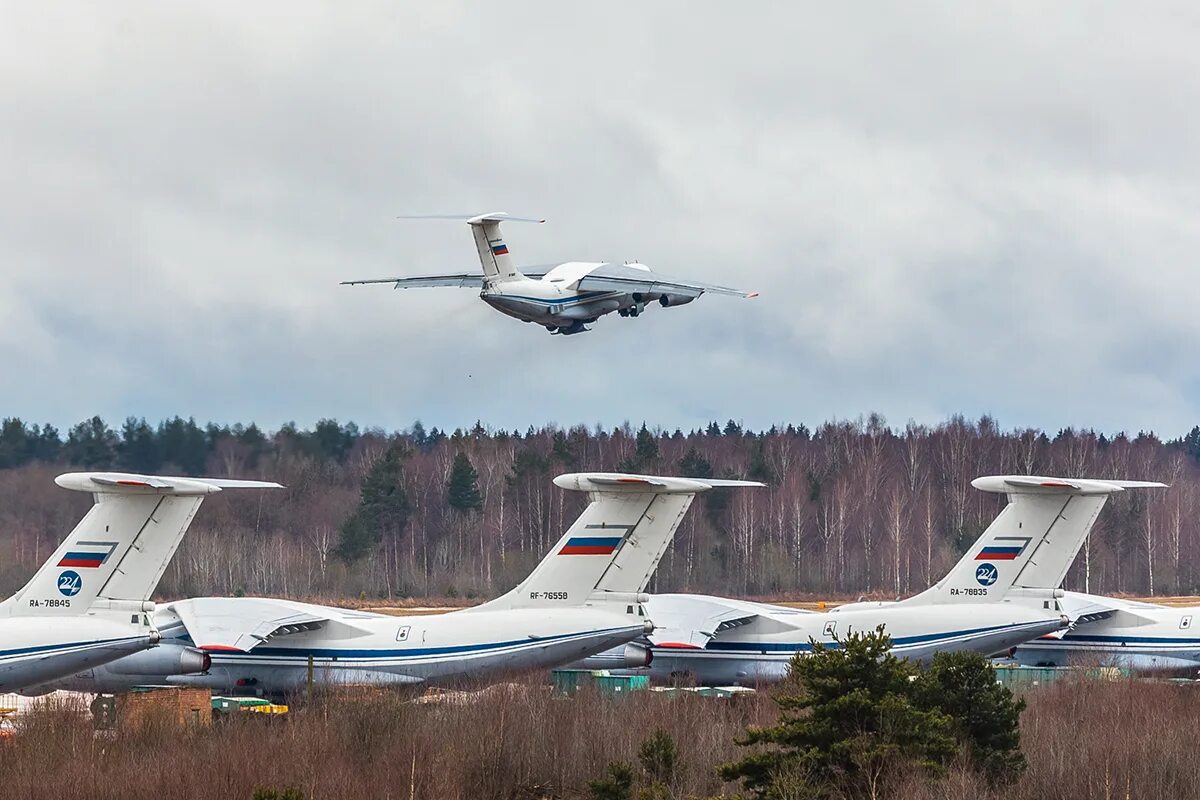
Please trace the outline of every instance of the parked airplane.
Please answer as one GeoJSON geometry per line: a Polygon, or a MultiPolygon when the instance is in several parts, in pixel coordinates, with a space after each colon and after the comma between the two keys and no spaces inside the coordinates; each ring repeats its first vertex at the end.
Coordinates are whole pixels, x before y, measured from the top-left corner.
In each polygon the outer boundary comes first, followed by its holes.
{"type": "Polygon", "coordinates": [[[1170,606],[1066,591],[1062,601],[1063,609],[1073,624],[1066,631],[1032,640],[1017,647],[1013,657],[1021,664],[1039,666],[1067,666],[1075,664],[1102,664],[1141,669],[1197,669],[1200,665],[1200,636],[1192,634],[1193,620],[1200,620],[1200,606],[1170,606]]]}
{"type": "Polygon", "coordinates": [[[589,492],[590,504],[524,582],[503,596],[479,606],[439,615],[393,616],[272,599],[242,598],[201,598],[170,603],[158,609],[154,618],[164,638],[160,648],[187,651],[198,646],[212,658],[207,670],[179,670],[137,674],[121,660],[36,689],[43,692],[58,688],[110,692],[151,685],[187,685],[278,696],[305,686],[310,679],[317,684],[405,685],[487,678],[500,672],[553,667],[614,647],[623,666],[646,665],[650,652],[630,643],[654,630],[642,607],[647,598],[641,591],[696,494],[714,487],[762,486],[751,482],[597,473],[561,475],[553,481],[561,488],[589,492]]]}
{"type": "MultiPolygon", "coordinates": [[[[1130,488],[1163,486],[1157,483],[1065,479],[1028,476],[998,476],[978,478],[971,485],[983,491],[1008,494],[1009,503],[978,540],[944,578],[926,591],[900,602],[857,602],[818,613],[778,606],[696,595],[654,595],[645,606],[658,625],[648,641],[652,651],[651,674],[661,679],[688,674],[703,685],[752,684],[782,679],[794,654],[811,651],[813,641],[829,645],[853,631],[870,631],[883,624],[898,655],[924,660],[941,651],[969,650],[989,654],[1006,651],[1022,642],[1065,629],[1069,621],[1060,606],[1060,583],[1109,495],[1130,488]]],[[[616,666],[610,652],[582,661],[584,667],[616,666]]]]}
{"type": "Polygon", "coordinates": [[[687,304],[706,292],[752,298],[758,294],[705,283],[667,278],[638,263],[570,262],[519,271],[499,230],[502,221],[544,222],[544,220],[515,217],[501,211],[475,216],[441,216],[401,217],[408,219],[449,219],[466,221],[471,228],[483,272],[461,272],[422,276],[342,281],[342,285],[389,283],[396,289],[426,287],[481,287],[480,298],[500,312],[526,322],[535,322],[558,334],[574,334],[589,330],[585,325],[594,322],[601,316],[615,311],[624,317],[638,317],[651,302],[667,308],[687,304]]]}
{"type": "Polygon", "coordinates": [[[249,481],[163,477],[94,472],[64,474],[55,479],[61,488],[94,493],[95,505],[23,588],[0,604],[0,692],[16,691],[116,659],[137,666],[170,662],[177,668],[202,666],[207,656],[194,649],[176,652],[154,650],[161,636],[150,620],[156,605],[148,599],[206,495],[228,488],[267,488],[278,484],[249,481]]]}

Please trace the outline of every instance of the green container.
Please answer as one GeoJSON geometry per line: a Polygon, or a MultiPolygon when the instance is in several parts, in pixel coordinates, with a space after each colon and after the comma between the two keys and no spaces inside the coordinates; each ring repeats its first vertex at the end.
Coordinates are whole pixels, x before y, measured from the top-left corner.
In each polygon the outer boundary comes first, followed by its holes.
{"type": "Polygon", "coordinates": [[[593,677],[593,682],[602,694],[621,695],[640,690],[646,690],[649,686],[649,677],[645,675],[602,675],[593,677]]]}
{"type": "Polygon", "coordinates": [[[999,665],[994,668],[997,682],[1011,689],[1033,688],[1049,684],[1067,677],[1081,675],[1090,680],[1115,680],[1128,677],[1132,674],[1128,668],[1106,667],[1092,667],[1088,668],[1070,667],[1039,667],[999,665]]]}
{"type": "Polygon", "coordinates": [[[221,711],[225,712],[241,710],[243,708],[255,706],[270,705],[270,701],[262,698],[252,697],[230,697],[214,696],[212,699],[212,709],[216,711],[221,711]]]}
{"type": "Polygon", "coordinates": [[[551,671],[551,679],[555,692],[566,695],[572,695],[585,686],[593,686],[603,694],[614,696],[623,695],[633,691],[646,689],[649,685],[649,677],[645,675],[612,675],[606,670],[590,670],[560,669],[551,671]]]}

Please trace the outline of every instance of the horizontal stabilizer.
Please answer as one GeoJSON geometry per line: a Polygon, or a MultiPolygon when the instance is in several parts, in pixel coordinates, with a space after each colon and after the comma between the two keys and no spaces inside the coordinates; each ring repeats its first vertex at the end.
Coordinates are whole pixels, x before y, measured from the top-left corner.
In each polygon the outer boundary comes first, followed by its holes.
{"type": "Polygon", "coordinates": [[[562,489],[598,492],[626,492],[642,494],[668,494],[673,493],[694,494],[715,488],[734,487],[765,487],[763,483],[751,481],[693,478],[662,477],[619,473],[575,473],[557,476],[553,482],[562,489]]]}
{"type": "Polygon", "coordinates": [[[1071,479],[1036,476],[987,476],[972,480],[972,486],[982,491],[1011,494],[1021,493],[1030,494],[1061,494],[1084,495],[1111,494],[1134,488],[1167,488],[1167,485],[1159,482],[1098,479],[1071,479]]]}
{"type": "Polygon", "coordinates": [[[229,488],[283,488],[280,484],[272,482],[227,479],[153,476],[125,473],[95,472],[79,472],[60,475],[54,480],[61,488],[98,494],[147,494],[185,496],[206,495],[229,488]]]}
{"type": "Polygon", "coordinates": [[[544,223],[546,219],[515,216],[501,211],[481,214],[420,215],[399,215],[396,219],[419,220],[440,220],[463,221],[473,225],[479,225],[491,222],[506,222],[510,221],[519,222],[544,223]]]}

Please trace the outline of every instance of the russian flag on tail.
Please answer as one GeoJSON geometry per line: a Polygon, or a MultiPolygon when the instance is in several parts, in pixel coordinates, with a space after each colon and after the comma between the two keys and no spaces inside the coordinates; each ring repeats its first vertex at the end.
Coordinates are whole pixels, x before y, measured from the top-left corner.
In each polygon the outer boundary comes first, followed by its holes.
{"type": "Polygon", "coordinates": [[[559,551],[558,555],[611,555],[622,541],[622,537],[575,536],[568,539],[567,543],[559,551]]]}
{"type": "Polygon", "coordinates": [[[58,563],[58,567],[91,568],[98,568],[102,565],[117,546],[116,542],[79,542],[65,553],[58,563]]]}
{"type": "Polygon", "coordinates": [[[996,537],[991,544],[986,545],[974,559],[978,561],[985,560],[1014,560],[1020,556],[1031,540],[1031,537],[996,537]]]}
{"type": "Polygon", "coordinates": [[[501,242],[491,244],[491,250],[494,255],[507,255],[509,251],[505,243],[501,241],[501,242]]]}

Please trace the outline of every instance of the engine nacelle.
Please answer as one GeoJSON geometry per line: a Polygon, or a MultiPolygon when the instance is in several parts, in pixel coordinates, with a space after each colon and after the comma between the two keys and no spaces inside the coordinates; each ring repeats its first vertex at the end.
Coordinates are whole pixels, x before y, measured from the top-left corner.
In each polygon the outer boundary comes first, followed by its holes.
{"type": "Polygon", "coordinates": [[[195,648],[173,644],[167,644],[120,658],[106,665],[108,670],[116,674],[165,676],[193,674],[207,672],[211,666],[211,657],[207,653],[195,648]]]}
{"type": "Polygon", "coordinates": [[[633,669],[649,667],[652,660],[652,653],[649,648],[635,643],[629,643],[588,657],[570,666],[579,668],[595,670],[606,669],[633,669]]]}
{"type": "Polygon", "coordinates": [[[665,294],[659,298],[659,302],[662,307],[672,307],[684,305],[691,302],[696,299],[694,296],[687,295],[665,294]]]}

